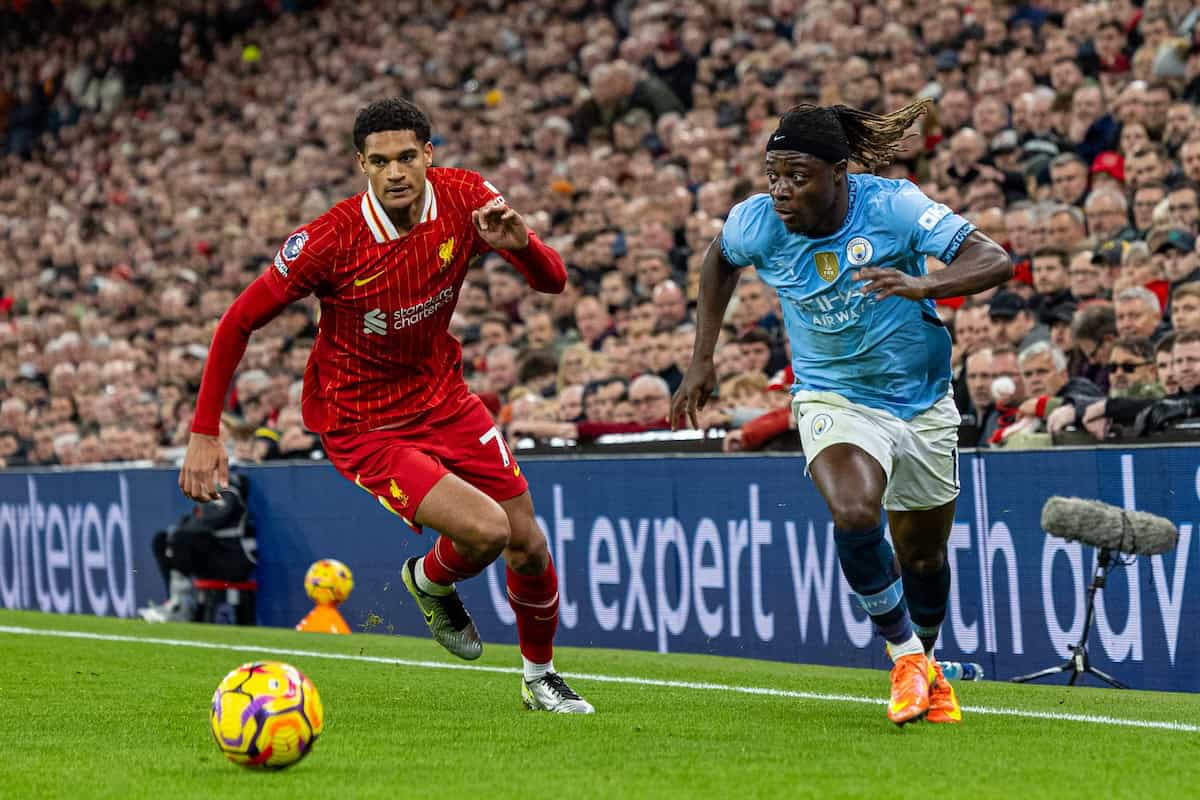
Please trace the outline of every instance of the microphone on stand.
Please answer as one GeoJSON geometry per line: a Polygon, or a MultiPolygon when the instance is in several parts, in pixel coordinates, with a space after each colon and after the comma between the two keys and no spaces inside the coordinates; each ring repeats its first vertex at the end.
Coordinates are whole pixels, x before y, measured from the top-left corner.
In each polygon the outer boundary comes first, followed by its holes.
{"type": "Polygon", "coordinates": [[[1049,533],[1060,538],[1081,542],[1100,549],[1135,555],[1158,555],[1173,550],[1177,544],[1178,533],[1175,525],[1169,520],[1157,515],[1139,511],[1128,511],[1099,501],[1067,497],[1052,497],[1044,505],[1041,517],[1041,526],[1049,533]]]}
{"type": "Polygon", "coordinates": [[[1170,520],[1150,513],[1126,510],[1106,503],[1087,499],[1055,496],[1049,499],[1043,506],[1040,523],[1047,533],[1063,539],[1080,542],[1097,548],[1098,552],[1093,579],[1089,589],[1085,619],[1080,641],[1071,647],[1071,656],[1066,663],[1014,678],[1013,682],[1025,682],[1064,672],[1070,672],[1069,685],[1074,685],[1080,674],[1090,674],[1117,688],[1130,688],[1089,663],[1086,644],[1094,613],[1096,592],[1104,587],[1108,571],[1120,563],[1120,555],[1155,555],[1169,552],[1176,547],[1178,536],[1177,528],[1170,520]]]}

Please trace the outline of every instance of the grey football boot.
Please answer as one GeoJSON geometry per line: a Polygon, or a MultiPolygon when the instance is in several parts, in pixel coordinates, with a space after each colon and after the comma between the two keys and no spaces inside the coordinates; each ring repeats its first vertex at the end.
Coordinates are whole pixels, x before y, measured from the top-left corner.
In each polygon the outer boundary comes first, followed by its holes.
{"type": "Polygon", "coordinates": [[[474,660],[479,658],[482,652],[482,643],[477,628],[463,604],[457,591],[452,589],[448,595],[432,595],[421,590],[417,585],[414,571],[418,559],[414,557],[406,561],[401,571],[401,576],[406,587],[416,601],[435,640],[451,653],[465,660],[474,660]]]}

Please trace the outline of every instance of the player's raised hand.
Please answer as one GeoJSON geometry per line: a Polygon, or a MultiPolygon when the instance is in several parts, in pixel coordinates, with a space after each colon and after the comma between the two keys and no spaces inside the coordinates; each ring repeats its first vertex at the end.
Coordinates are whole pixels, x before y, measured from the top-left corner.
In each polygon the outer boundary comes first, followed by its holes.
{"type": "Polygon", "coordinates": [[[859,290],[866,296],[879,300],[892,296],[898,296],[913,300],[920,300],[927,297],[927,290],[919,278],[895,269],[871,267],[866,267],[853,274],[851,279],[867,281],[859,290]]]}
{"type": "Polygon", "coordinates": [[[672,430],[676,430],[686,414],[686,420],[694,428],[700,428],[698,419],[699,411],[703,409],[716,386],[716,377],[715,368],[711,358],[692,361],[672,399],[670,417],[672,430]]]}
{"type": "Polygon", "coordinates": [[[521,250],[529,244],[529,232],[521,215],[509,207],[502,198],[497,197],[479,209],[472,212],[472,220],[480,236],[495,250],[521,250]]]}
{"type": "Polygon", "coordinates": [[[178,482],[181,489],[188,498],[196,502],[207,502],[219,499],[221,489],[228,486],[228,456],[219,437],[192,433],[189,440],[178,482]]]}

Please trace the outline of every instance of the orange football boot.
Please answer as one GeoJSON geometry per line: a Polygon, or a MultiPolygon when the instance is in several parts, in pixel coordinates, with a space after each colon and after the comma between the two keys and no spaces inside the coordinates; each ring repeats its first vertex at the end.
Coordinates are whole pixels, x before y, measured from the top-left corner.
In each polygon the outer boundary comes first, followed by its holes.
{"type": "Polygon", "coordinates": [[[933,723],[960,723],[962,719],[962,710],[953,687],[949,680],[945,676],[942,669],[937,661],[929,658],[929,706],[926,721],[933,723]]]}
{"type": "Polygon", "coordinates": [[[887,713],[888,719],[899,726],[925,717],[930,707],[930,698],[929,665],[924,653],[904,656],[897,659],[891,673],[891,696],[887,713]]]}

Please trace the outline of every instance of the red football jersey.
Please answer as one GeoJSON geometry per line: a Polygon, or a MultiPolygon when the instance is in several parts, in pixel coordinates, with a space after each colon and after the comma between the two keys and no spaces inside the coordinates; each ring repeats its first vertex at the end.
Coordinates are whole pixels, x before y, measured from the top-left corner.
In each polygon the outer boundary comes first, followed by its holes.
{"type": "Polygon", "coordinates": [[[265,279],[279,299],[291,302],[313,293],[320,301],[319,331],[305,372],[302,410],[306,427],[316,432],[372,430],[433,407],[453,392],[464,391],[460,345],[447,330],[470,259],[490,249],[476,231],[470,215],[499,194],[477,173],[453,168],[430,168],[427,172],[423,213],[417,226],[400,236],[371,189],[341,202],[287,238],[265,279]]]}

